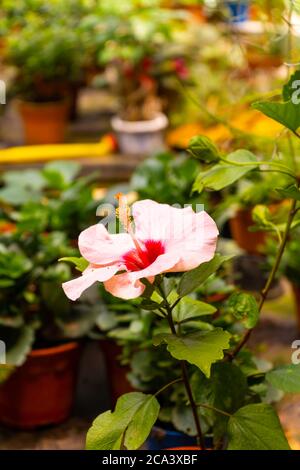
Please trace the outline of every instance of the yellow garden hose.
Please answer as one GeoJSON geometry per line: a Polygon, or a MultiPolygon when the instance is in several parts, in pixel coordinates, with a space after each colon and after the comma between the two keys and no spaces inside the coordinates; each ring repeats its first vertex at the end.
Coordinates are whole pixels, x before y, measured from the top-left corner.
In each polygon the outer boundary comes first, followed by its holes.
{"type": "Polygon", "coordinates": [[[106,135],[97,143],[54,144],[48,145],[38,145],[14,147],[0,150],[0,164],[45,162],[53,160],[62,160],[82,158],[94,158],[103,157],[113,152],[116,147],[113,137],[109,135],[106,135]]]}

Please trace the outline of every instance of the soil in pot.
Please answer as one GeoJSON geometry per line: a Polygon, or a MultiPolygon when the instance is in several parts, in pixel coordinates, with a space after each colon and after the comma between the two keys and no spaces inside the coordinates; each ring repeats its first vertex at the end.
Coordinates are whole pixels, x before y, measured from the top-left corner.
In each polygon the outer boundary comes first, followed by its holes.
{"type": "Polygon", "coordinates": [[[123,349],[112,340],[101,340],[100,345],[104,356],[110,392],[111,402],[112,407],[114,407],[119,397],[124,394],[134,391],[133,387],[132,387],[127,378],[127,375],[130,370],[128,366],[123,366],[120,364],[119,357],[123,349]]]}
{"type": "Polygon", "coordinates": [[[72,408],[77,378],[81,346],[76,341],[49,348],[33,350],[28,356],[26,362],[15,371],[0,387],[0,422],[11,427],[25,430],[47,425],[61,423],[69,417],[72,408]]]}
{"type": "Polygon", "coordinates": [[[164,132],[168,124],[168,119],[164,114],[160,113],[154,119],[142,121],[126,121],[116,116],[112,118],[111,124],[113,129],[116,134],[119,147],[122,154],[135,156],[148,155],[154,154],[165,149],[165,145],[164,132]]]}
{"type": "Polygon", "coordinates": [[[258,254],[261,252],[265,242],[266,233],[261,231],[251,232],[249,230],[250,227],[254,225],[251,213],[251,209],[243,209],[245,210],[240,210],[230,219],[229,223],[232,236],[238,245],[239,247],[243,249],[249,253],[258,254]]]}
{"type": "Polygon", "coordinates": [[[20,101],[19,105],[19,109],[23,124],[24,129],[25,143],[30,145],[49,144],[62,143],[64,139],[66,129],[69,110],[69,105],[67,101],[61,101],[45,103],[35,103],[20,101]]]}

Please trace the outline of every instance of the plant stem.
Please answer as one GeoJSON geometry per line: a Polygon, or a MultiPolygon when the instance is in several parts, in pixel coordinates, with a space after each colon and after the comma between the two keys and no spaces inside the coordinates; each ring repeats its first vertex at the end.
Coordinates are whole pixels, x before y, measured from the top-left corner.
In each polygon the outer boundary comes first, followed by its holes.
{"type": "Polygon", "coordinates": [[[167,389],[168,388],[177,383],[182,382],[183,379],[181,378],[177,378],[179,379],[176,379],[172,381],[165,385],[157,391],[154,395],[155,396],[159,395],[161,393],[167,389]]]}
{"type": "MultiPolygon", "coordinates": [[[[271,271],[264,287],[261,292],[261,297],[260,302],[258,308],[260,313],[261,311],[273,281],[274,280],[284,252],[288,237],[291,226],[294,218],[297,212],[297,201],[292,199],[291,207],[289,213],[287,222],[282,240],[279,247],[273,267],[271,271]]],[[[248,341],[252,333],[253,329],[251,329],[246,332],[244,336],[241,340],[237,345],[232,353],[229,353],[226,357],[226,359],[232,361],[248,341]]],[[[295,154],[293,145],[290,139],[290,144],[293,160],[295,166],[295,154]]],[[[300,139],[300,135],[295,131],[292,132],[300,139]]],[[[297,187],[299,190],[299,183],[297,183],[297,187]]]]}
{"type": "Polygon", "coordinates": [[[234,166],[243,167],[254,167],[256,166],[259,170],[261,165],[265,165],[269,166],[274,167],[274,171],[280,171],[277,169],[279,169],[283,170],[281,172],[295,179],[297,179],[296,175],[292,173],[289,172],[289,168],[283,164],[279,163],[281,162],[270,161],[248,162],[240,162],[229,160],[224,157],[221,156],[220,159],[223,162],[234,166]]]}
{"type": "Polygon", "coordinates": [[[172,304],[171,309],[172,310],[173,310],[181,300],[181,297],[180,297],[172,304]]]}
{"type": "MultiPolygon", "coordinates": [[[[261,292],[261,297],[260,302],[258,308],[259,312],[261,311],[271,286],[274,280],[284,252],[292,222],[296,213],[296,207],[297,201],[293,199],[291,206],[285,230],[283,237],[278,250],[274,264],[264,287],[261,292]]],[[[249,329],[235,348],[233,352],[228,354],[227,358],[231,361],[233,360],[250,338],[253,329],[249,329]]]]}
{"type": "Polygon", "coordinates": [[[197,403],[196,406],[198,407],[202,407],[211,410],[228,417],[229,417],[233,416],[229,413],[219,409],[213,406],[207,405],[208,404],[197,403]]]}
{"type": "MultiPolygon", "coordinates": [[[[197,432],[197,438],[198,444],[202,450],[206,450],[204,438],[201,427],[200,420],[198,414],[197,406],[194,399],[189,379],[186,361],[180,360],[179,362],[181,367],[182,379],[184,383],[193,415],[197,432]]],[[[172,310],[177,302],[171,306],[169,304],[166,296],[160,284],[158,287],[160,293],[163,297],[166,303],[167,318],[172,334],[178,336],[173,319],[172,314],[172,310]]]]}

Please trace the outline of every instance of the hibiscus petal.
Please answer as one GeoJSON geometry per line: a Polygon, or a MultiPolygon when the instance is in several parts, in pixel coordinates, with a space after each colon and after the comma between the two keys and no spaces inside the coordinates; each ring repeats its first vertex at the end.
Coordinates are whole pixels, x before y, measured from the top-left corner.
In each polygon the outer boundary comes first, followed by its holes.
{"type": "Polygon", "coordinates": [[[167,250],[178,252],[180,253],[180,260],[171,271],[176,272],[187,271],[195,268],[203,263],[211,260],[214,256],[216,249],[217,239],[219,232],[214,220],[204,211],[194,214],[186,220],[186,237],[181,241],[171,240],[167,245],[167,250]]]}
{"type": "Polygon", "coordinates": [[[114,265],[98,268],[93,268],[89,267],[83,272],[81,276],[73,280],[63,283],[62,286],[65,293],[68,298],[74,301],[80,297],[83,291],[84,291],[93,284],[97,281],[101,282],[106,281],[112,277],[119,269],[119,265],[114,265]]]}
{"type": "Polygon", "coordinates": [[[127,233],[123,233],[114,235],[110,235],[103,224],[96,224],[86,229],[80,234],[78,242],[81,255],[91,263],[101,265],[106,265],[118,261],[122,256],[133,248],[135,247],[131,237],[127,233]]]}
{"type": "Polygon", "coordinates": [[[130,299],[138,297],[143,293],[145,287],[139,280],[135,280],[130,277],[130,273],[123,273],[114,276],[110,279],[104,283],[105,289],[113,295],[120,298],[125,299],[130,299]]]}
{"type": "Polygon", "coordinates": [[[113,295],[120,298],[127,299],[135,298],[141,295],[145,289],[145,285],[139,281],[141,278],[147,278],[149,282],[153,282],[156,275],[164,272],[168,272],[179,260],[179,255],[172,253],[166,253],[159,256],[151,265],[144,269],[139,271],[124,273],[114,276],[109,280],[104,283],[105,289],[113,295]]]}
{"type": "Polygon", "coordinates": [[[175,255],[180,254],[180,259],[170,270],[173,272],[186,271],[195,268],[200,264],[213,258],[215,252],[218,233],[219,233],[216,225],[212,218],[204,211],[195,213],[191,207],[187,207],[183,209],[174,207],[164,204],[159,204],[151,200],[137,201],[132,208],[136,229],[136,237],[141,240],[149,239],[156,240],[160,240],[164,243],[166,252],[172,253],[175,255]]]}
{"type": "Polygon", "coordinates": [[[135,234],[138,239],[143,240],[147,239],[154,240],[161,240],[162,242],[172,240],[182,240],[185,236],[185,228],[187,219],[195,214],[190,206],[183,208],[176,208],[166,204],[160,204],[151,200],[143,200],[133,204],[132,209],[135,225],[135,234]]]}

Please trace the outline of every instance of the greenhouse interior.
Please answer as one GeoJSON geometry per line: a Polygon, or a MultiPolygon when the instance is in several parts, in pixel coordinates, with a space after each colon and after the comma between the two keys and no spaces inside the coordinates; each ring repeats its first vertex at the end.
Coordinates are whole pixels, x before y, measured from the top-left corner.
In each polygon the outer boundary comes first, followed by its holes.
{"type": "Polygon", "coordinates": [[[300,450],[300,0],[0,0],[0,451],[85,451],[101,451],[105,463],[153,463],[188,463],[193,464],[212,451],[300,450]]]}

